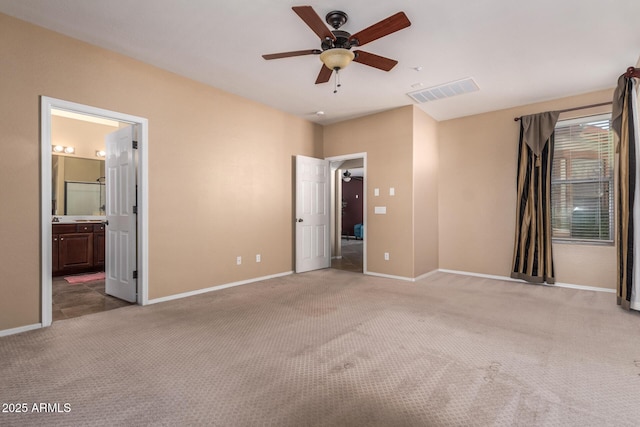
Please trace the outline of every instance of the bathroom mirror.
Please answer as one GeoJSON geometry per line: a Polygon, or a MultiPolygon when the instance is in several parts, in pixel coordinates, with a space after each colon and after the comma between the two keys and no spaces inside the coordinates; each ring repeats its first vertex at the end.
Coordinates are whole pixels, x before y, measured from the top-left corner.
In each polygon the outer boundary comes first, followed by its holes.
{"type": "Polygon", "coordinates": [[[105,215],[105,160],[72,157],[52,154],[52,215],[56,216],[71,215],[84,215],[101,216],[105,215]]]}

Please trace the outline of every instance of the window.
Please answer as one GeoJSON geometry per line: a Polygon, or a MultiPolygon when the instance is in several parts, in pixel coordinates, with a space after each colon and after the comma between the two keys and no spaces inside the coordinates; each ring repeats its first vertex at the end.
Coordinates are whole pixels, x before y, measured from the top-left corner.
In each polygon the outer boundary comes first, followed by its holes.
{"type": "Polygon", "coordinates": [[[571,241],[586,241],[613,242],[614,202],[614,181],[613,177],[614,159],[613,134],[611,128],[611,114],[559,121],[555,129],[555,143],[551,182],[552,194],[552,238],[571,241]]]}

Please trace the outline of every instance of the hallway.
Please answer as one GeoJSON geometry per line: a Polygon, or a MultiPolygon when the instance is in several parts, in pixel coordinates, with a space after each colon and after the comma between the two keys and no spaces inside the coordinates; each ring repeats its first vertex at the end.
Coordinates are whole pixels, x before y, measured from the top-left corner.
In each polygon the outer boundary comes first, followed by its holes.
{"type": "Polygon", "coordinates": [[[341,243],[342,259],[332,259],[331,268],[358,273],[363,273],[363,252],[364,242],[363,240],[349,239],[342,238],[341,243]]]}

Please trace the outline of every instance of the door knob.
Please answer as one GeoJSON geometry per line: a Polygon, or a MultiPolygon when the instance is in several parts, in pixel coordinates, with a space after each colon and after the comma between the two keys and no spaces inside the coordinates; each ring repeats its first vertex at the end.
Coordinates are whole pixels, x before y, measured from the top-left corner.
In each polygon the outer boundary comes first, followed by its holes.
{"type": "Polygon", "coordinates": [[[303,222],[303,219],[301,218],[296,221],[300,222],[303,222]]]}

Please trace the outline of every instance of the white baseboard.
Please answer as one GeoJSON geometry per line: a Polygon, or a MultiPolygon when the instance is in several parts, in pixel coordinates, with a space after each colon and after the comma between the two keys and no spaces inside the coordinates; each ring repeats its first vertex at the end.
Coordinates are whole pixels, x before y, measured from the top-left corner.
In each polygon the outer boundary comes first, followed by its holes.
{"type": "Polygon", "coordinates": [[[390,275],[381,273],[371,272],[370,271],[364,272],[365,275],[369,275],[374,276],[398,280],[414,282],[428,277],[434,274],[439,272],[439,270],[434,270],[424,274],[417,277],[413,278],[402,276],[390,275]]]}
{"type": "Polygon", "coordinates": [[[293,271],[286,272],[265,276],[229,283],[183,293],[171,295],[165,297],[155,298],[148,301],[147,304],[152,304],[164,302],[188,297],[210,292],[243,285],[274,278],[281,277],[293,274],[293,271]]]}
{"type": "MultiPolygon", "coordinates": [[[[443,269],[439,269],[440,272],[454,274],[485,278],[506,281],[518,282],[523,283],[528,283],[526,281],[505,276],[492,275],[462,271],[443,269]]],[[[617,293],[614,289],[573,284],[556,282],[556,283],[552,285],[546,284],[540,284],[546,286],[568,288],[581,290],[602,292],[609,293],[617,293]]]]}
{"type": "Polygon", "coordinates": [[[368,275],[385,278],[412,282],[416,280],[415,279],[408,277],[391,275],[385,274],[368,271],[364,274],[368,275]]]}
{"type": "Polygon", "coordinates": [[[424,279],[429,277],[441,271],[437,269],[421,275],[415,278],[414,281],[416,281],[424,279]]]}
{"type": "Polygon", "coordinates": [[[9,329],[4,330],[0,330],[0,337],[2,337],[20,333],[41,328],[42,328],[42,323],[38,323],[36,324],[28,325],[20,327],[9,329]]]}
{"type": "Polygon", "coordinates": [[[560,283],[558,282],[551,286],[555,286],[565,288],[575,289],[588,291],[592,291],[610,293],[616,293],[616,290],[607,288],[597,287],[582,285],[571,284],[565,283],[560,283]]]}

